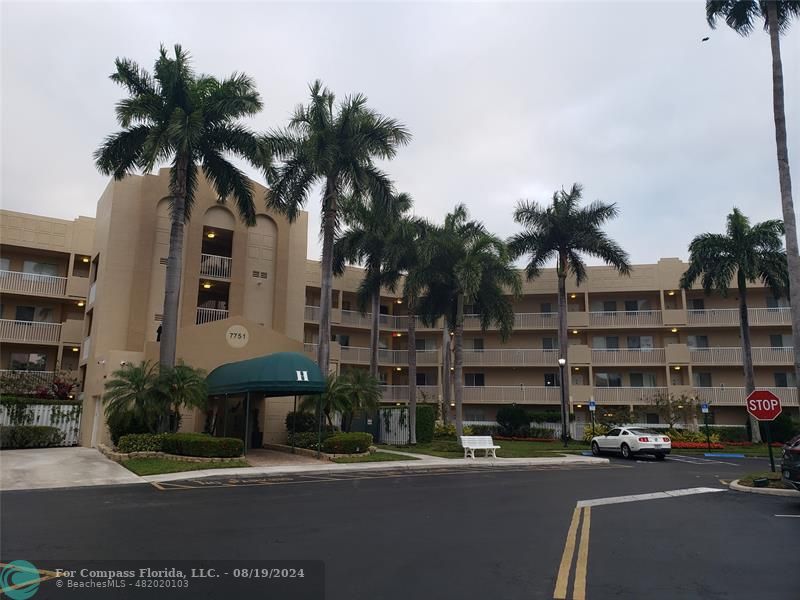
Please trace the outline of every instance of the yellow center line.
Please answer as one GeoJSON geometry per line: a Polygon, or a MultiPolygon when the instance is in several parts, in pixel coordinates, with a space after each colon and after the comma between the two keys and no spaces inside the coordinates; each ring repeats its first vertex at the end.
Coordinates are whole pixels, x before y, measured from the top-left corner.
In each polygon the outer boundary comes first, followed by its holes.
{"type": "Polygon", "coordinates": [[[570,526],[568,532],[555,587],[554,596],[554,600],[566,600],[570,572],[573,559],[579,522],[582,509],[576,506],[574,510],[570,526]]]}
{"type": "Polygon", "coordinates": [[[575,571],[575,577],[573,589],[573,600],[585,600],[586,596],[586,587],[588,563],[588,550],[589,544],[591,507],[585,507],[583,517],[579,546],[575,571]]]}

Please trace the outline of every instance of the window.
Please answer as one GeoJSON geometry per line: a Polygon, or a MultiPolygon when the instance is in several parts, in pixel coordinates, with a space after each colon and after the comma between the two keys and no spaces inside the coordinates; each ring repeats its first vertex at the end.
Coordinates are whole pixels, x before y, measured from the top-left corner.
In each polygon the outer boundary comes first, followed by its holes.
{"type": "Polygon", "coordinates": [[[9,271],[10,269],[10,259],[8,258],[2,257],[4,258],[0,258],[0,270],[5,271],[9,271]]]}
{"type": "Polygon", "coordinates": [[[783,297],[767,296],[767,307],[770,308],[777,309],[781,308],[785,308],[789,306],[787,299],[783,297]]]}
{"type": "Polygon", "coordinates": [[[484,409],[480,407],[469,408],[465,407],[464,410],[464,421],[482,421],[486,420],[486,417],[484,409]]]}
{"type": "Polygon", "coordinates": [[[484,386],[485,384],[485,378],[483,373],[468,373],[464,375],[465,379],[465,386],[469,387],[484,386]]]}
{"type": "Polygon", "coordinates": [[[416,385],[423,386],[427,385],[427,374],[425,373],[417,373],[416,376],[416,385]]]}
{"type": "Polygon", "coordinates": [[[25,353],[11,353],[10,357],[9,368],[12,370],[23,370],[42,371],[46,369],[46,364],[47,360],[45,354],[37,353],[25,353]]]}
{"type": "Polygon", "coordinates": [[[624,303],[626,312],[634,312],[639,310],[639,301],[635,300],[625,300],[624,303]]]}
{"type": "Polygon", "coordinates": [[[687,345],[691,348],[709,348],[708,336],[704,335],[688,335],[687,338],[687,345]]]}
{"type": "Polygon", "coordinates": [[[559,386],[560,378],[558,372],[554,372],[550,373],[544,373],[544,386],[559,386]]]}
{"type": "Polygon", "coordinates": [[[620,374],[616,373],[607,373],[599,372],[595,374],[595,387],[622,387],[622,378],[620,374]]]}
{"type": "Polygon", "coordinates": [[[693,371],[693,385],[696,387],[713,387],[712,380],[712,374],[709,372],[703,372],[693,371]]]}
{"type": "Polygon", "coordinates": [[[619,349],[619,336],[594,336],[592,343],[594,349],[619,349]]]}
{"type": "Polygon", "coordinates": [[[58,266],[50,263],[42,263],[30,260],[26,260],[23,264],[23,273],[32,274],[54,276],[58,276],[58,266]]]}
{"type": "Polygon", "coordinates": [[[646,421],[644,421],[648,424],[659,424],[659,417],[658,413],[646,413],[645,417],[646,421]]]}
{"type": "Polygon", "coordinates": [[[653,349],[653,336],[627,336],[627,347],[630,349],[653,349]]]}
{"type": "Polygon", "coordinates": [[[615,312],[617,308],[617,306],[616,301],[610,300],[612,301],[605,301],[602,303],[604,312],[615,312]]]}
{"type": "Polygon", "coordinates": [[[350,345],[349,335],[339,334],[335,334],[331,337],[333,341],[338,341],[339,345],[345,347],[350,345]]]}
{"type": "Polygon", "coordinates": [[[540,304],[540,312],[550,314],[554,312],[552,308],[552,304],[548,302],[545,302],[540,304]]]}
{"type": "Polygon", "coordinates": [[[775,387],[796,387],[794,372],[774,372],[774,377],[775,387]]]}
{"type": "Polygon", "coordinates": [[[415,342],[415,347],[417,351],[424,351],[428,349],[427,339],[423,338],[421,339],[416,337],[415,342]]]}
{"type": "Polygon", "coordinates": [[[31,306],[17,306],[15,313],[15,320],[28,321],[33,321],[35,314],[35,307],[31,306]]]}
{"type": "Polygon", "coordinates": [[[607,436],[610,437],[616,437],[620,435],[620,431],[622,431],[618,428],[615,428],[608,432],[607,436]]]}
{"type": "Polygon", "coordinates": [[[689,300],[689,306],[691,310],[705,310],[704,299],[702,298],[694,298],[689,300]]]}
{"type": "Polygon", "coordinates": [[[793,344],[791,337],[791,335],[771,334],[769,337],[770,341],[770,345],[772,348],[776,348],[791,347],[793,344]]]}
{"type": "Polygon", "coordinates": [[[555,349],[557,345],[555,339],[551,337],[543,337],[542,340],[542,349],[547,350],[551,350],[555,349]]]}
{"type": "Polygon", "coordinates": [[[345,310],[350,311],[351,309],[351,302],[348,300],[343,300],[342,303],[342,310],[345,310]]]}
{"type": "Polygon", "coordinates": [[[484,350],[484,339],[482,338],[473,338],[473,350],[480,351],[484,350]]]}
{"type": "Polygon", "coordinates": [[[656,377],[654,373],[630,373],[630,387],[656,387],[656,377]]]}

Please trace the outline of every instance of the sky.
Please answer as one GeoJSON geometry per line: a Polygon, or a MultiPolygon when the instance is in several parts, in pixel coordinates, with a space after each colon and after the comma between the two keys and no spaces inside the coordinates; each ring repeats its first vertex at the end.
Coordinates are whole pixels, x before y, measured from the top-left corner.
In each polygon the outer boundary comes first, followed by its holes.
{"type": "MultiPolygon", "coordinates": [[[[606,228],[637,263],[652,263],[663,257],[686,258],[688,242],[699,232],[723,230],[725,215],[736,205],[755,221],[781,217],[772,110],[769,36],[760,29],[744,39],[722,25],[712,32],[705,21],[704,2],[436,2],[430,3],[340,2],[10,2],[3,0],[0,10],[0,188],[2,208],[69,219],[79,215],[94,216],[96,203],[108,180],[93,166],[92,153],[106,135],[119,129],[112,109],[124,92],[108,79],[115,56],[128,57],[151,69],[160,44],[181,44],[192,53],[195,70],[221,77],[239,70],[255,79],[266,108],[247,123],[257,131],[285,125],[293,107],[307,99],[309,82],[319,78],[340,97],[358,91],[368,96],[371,108],[406,123],[414,139],[383,167],[401,190],[414,196],[416,214],[438,222],[459,202],[496,234],[506,238],[519,230],[511,215],[519,199],[548,202],[555,190],[582,182],[585,199],[617,203],[621,215],[606,228]]],[[[782,40],[791,168],[795,176],[795,203],[800,199],[800,22],[782,40]]],[[[309,258],[319,258],[319,194],[309,197],[309,258]]]]}

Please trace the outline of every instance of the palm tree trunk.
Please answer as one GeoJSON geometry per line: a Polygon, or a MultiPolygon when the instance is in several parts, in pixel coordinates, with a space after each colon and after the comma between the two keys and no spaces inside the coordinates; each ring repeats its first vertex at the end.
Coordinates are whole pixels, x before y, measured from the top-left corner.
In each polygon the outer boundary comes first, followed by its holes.
{"type": "MultiPolygon", "coordinates": [[[[755,389],[749,321],[746,292],[747,294],[746,281],[740,271],[738,278],[740,331],[743,355],[743,365],[746,395],[748,395],[755,389]]],[[[761,442],[759,423],[754,417],[748,415],[750,420],[752,435],[752,441],[757,443],[761,442]]]]}
{"type": "Polygon", "coordinates": [[[416,339],[415,316],[413,300],[409,298],[408,307],[408,360],[409,418],[409,444],[414,445],[417,443],[416,438],[416,411],[417,403],[416,380],[417,369],[416,350],[416,339]]]}
{"type": "Polygon", "coordinates": [[[442,378],[441,382],[442,390],[442,420],[444,425],[447,425],[451,398],[450,375],[451,362],[450,341],[448,326],[445,319],[443,326],[442,353],[442,378]]]}
{"type": "Polygon", "coordinates": [[[324,377],[329,374],[331,330],[332,286],[333,274],[332,270],[333,262],[333,249],[337,204],[336,187],[333,178],[329,177],[326,181],[326,189],[323,210],[323,237],[321,271],[321,289],[318,364],[324,377]]]}
{"type": "Polygon", "coordinates": [[[798,243],[795,212],[793,205],[784,102],[784,91],[777,8],[777,2],[766,2],[768,27],[770,36],[772,59],[773,91],[773,106],[779,180],[783,218],[785,229],[787,257],[789,277],[789,292],[791,311],[796,386],[800,397],[800,255],[798,249],[798,243]]]}
{"type": "MultiPolygon", "coordinates": [[[[570,369],[568,358],[568,340],[567,317],[566,273],[566,256],[562,252],[559,256],[558,267],[558,308],[559,330],[559,358],[563,358],[566,362],[563,372],[564,374],[563,381],[559,382],[563,389],[563,396],[568,404],[570,394],[569,379],[570,369]]],[[[568,408],[562,406],[562,410],[566,411],[566,424],[569,425],[569,417],[568,408]]]]}
{"type": "Polygon", "coordinates": [[[370,343],[370,373],[373,377],[378,378],[378,360],[379,338],[379,323],[380,301],[380,290],[372,292],[371,301],[371,320],[370,343]]]}
{"type": "Polygon", "coordinates": [[[177,333],[179,322],[179,309],[185,224],[185,205],[189,159],[186,155],[176,159],[176,188],[172,190],[172,209],[168,259],[166,269],[165,292],[162,322],[162,332],[159,353],[159,361],[161,365],[171,367],[175,365],[177,345],[177,333]]]}
{"type": "Polygon", "coordinates": [[[463,395],[464,389],[463,366],[463,321],[464,299],[463,294],[459,294],[457,302],[456,319],[454,337],[454,378],[455,405],[456,436],[463,436],[463,395]]]}

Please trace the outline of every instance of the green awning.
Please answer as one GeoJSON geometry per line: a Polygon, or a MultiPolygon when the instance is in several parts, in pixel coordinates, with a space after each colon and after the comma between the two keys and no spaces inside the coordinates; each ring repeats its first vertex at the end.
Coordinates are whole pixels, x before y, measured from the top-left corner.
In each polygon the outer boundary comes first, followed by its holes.
{"type": "Polygon", "coordinates": [[[317,364],[302,353],[280,352],[265,356],[221,365],[213,370],[207,375],[208,392],[210,396],[251,392],[267,396],[286,396],[316,394],[325,391],[325,380],[317,364]]]}

